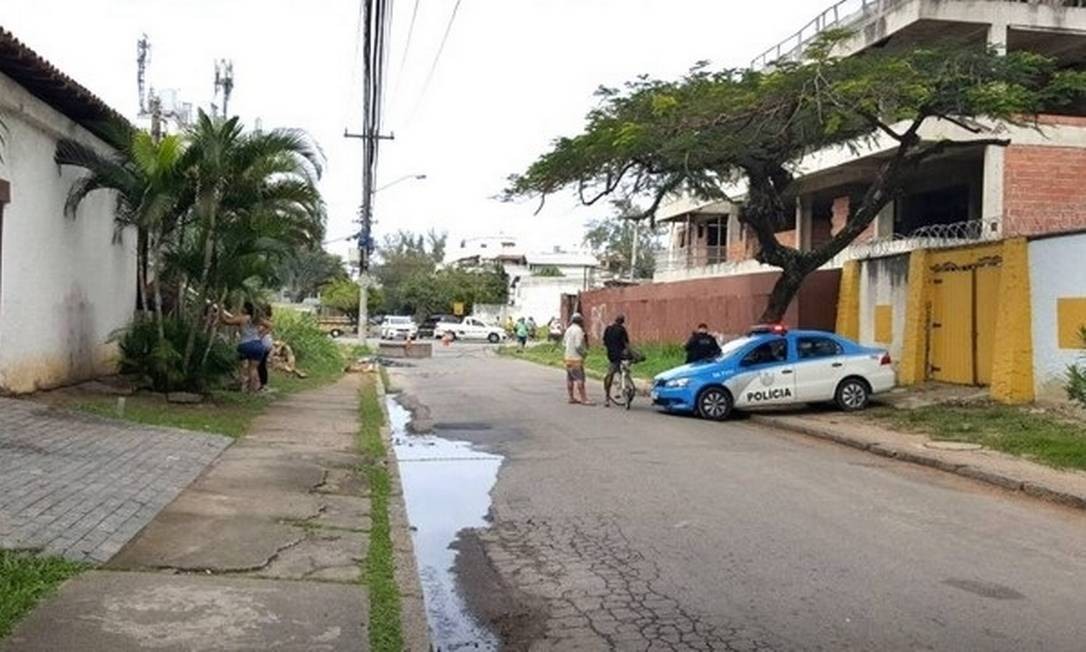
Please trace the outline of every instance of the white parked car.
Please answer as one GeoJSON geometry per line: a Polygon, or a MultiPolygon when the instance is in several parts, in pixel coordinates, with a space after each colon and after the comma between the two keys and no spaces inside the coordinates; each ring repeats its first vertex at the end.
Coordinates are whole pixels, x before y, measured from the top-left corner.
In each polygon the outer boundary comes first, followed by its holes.
{"type": "Polygon", "coordinates": [[[468,316],[459,322],[439,322],[434,329],[435,338],[443,338],[447,332],[454,339],[487,341],[491,343],[498,343],[506,339],[507,335],[500,326],[486,324],[480,319],[468,316]]]}
{"type": "Polygon", "coordinates": [[[380,337],[383,339],[413,339],[417,337],[418,333],[418,328],[413,319],[407,316],[386,316],[381,323],[380,328],[380,337]]]}

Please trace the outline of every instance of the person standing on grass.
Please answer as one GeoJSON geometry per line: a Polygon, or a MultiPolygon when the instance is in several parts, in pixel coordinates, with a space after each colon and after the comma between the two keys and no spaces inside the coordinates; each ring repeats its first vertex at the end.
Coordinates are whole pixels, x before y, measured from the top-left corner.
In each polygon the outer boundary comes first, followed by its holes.
{"type": "Polygon", "coordinates": [[[567,387],[570,404],[593,405],[588,399],[586,391],[584,361],[587,354],[587,338],[583,326],[583,317],[578,313],[572,314],[571,323],[563,335],[564,361],[567,373],[567,387]]]}
{"type": "Polygon", "coordinates": [[[686,363],[688,364],[699,361],[716,358],[720,355],[721,349],[715,337],[709,333],[707,324],[703,323],[697,325],[697,330],[692,334],[685,345],[686,355],[686,363]]]}
{"type": "Polygon", "coordinates": [[[533,317],[529,316],[526,322],[528,330],[528,338],[531,340],[535,340],[537,336],[538,327],[533,317]]]}
{"type": "Polygon", "coordinates": [[[269,304],[265,304],[263,308],[263,319],[258,326],[261,334],[261,342],[264,347],[264,354],[258,366],[259,391],[263,391],[267,388],[269,378],[267,364],[270,356],[274,347],[274,339],[272,335],[273,325],[271,321],[272,317],[272,308],[269,304]]]}
{"type": "Polygon", "coordinates": [[[621,371],[621,364],[624,358],[628,356],[630,344],[628,333],[624,325],[625,319],[623,315],[618,315],[612,324],[607,327],[603,334],[603,343],[606,350],[609,364],[607,373],[604,378],[605,402],[604,407],[609,407],[612,401],[612,395],[611,391],[613,384],[614,376],[621,371]]]}
{"type": "Polygon", "coordinates": [[[524,351],[529,334],[529,328],[527,323],[523,317],[520,317],[516,323],[515,328],[515,335],[518,342],[518,347],[520,351],[524,351]]]}

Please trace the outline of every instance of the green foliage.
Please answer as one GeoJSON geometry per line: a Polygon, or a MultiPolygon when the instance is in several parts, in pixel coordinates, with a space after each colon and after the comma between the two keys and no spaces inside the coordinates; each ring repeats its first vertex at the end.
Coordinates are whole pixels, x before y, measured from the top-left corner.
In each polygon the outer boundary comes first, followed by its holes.
{"type": "Polygon", "coordinates": [[[532,276],[539,277],[563,277],[564,275],[558,267],[554,266],[543,266],[536,269],[532,272],[532,276]]]}
{"type": "Polygon", "coordinates": [[[343,353],[335,342],[321,331],[316,319],[313,315],[289,310],[280,310],[273,317],[275,339],[283,341],[289,345],[294,353],[297,364],[300,368],[312,373],[321,371],[342,370],[344,363],[343,353]]]}
{"type": "Polygon", "coordinates": [[[40,600],[51,595],[61,583],[89,567],[57,557],[38,556],[28,552],[0,550],[0,640],[10,633],[18,620],[32,609],[40,600]]]}
{"type": "MultiPolygon", "coordinates": [[[[1069,365],[1067,372],[1067,382],[1065,386],[1066,391],[1069,398],[1086,408],[1086,356],[1083,356],[1083,360],[1078,363],[1069,365]]],[[[1086,349],[1086,325],[1080,329],[1080,338],[1083,344],[1083,348],[1086,349]]]]}
{"type": "Polygon", "coordinates": [[[388,455],[381,433],[384,417],[374,378],[367,375],[363,380],[359,413],[361,424],[359,439],[359,447],[365,459],[361,471],[365,476],[370,490],[371,514],[371,525],[368,548],[363,568],[370,601],[368,630],[370,649],[383,652],[398,652],[403,649],[403,636],[401,626],[401,598],[395,576],[395,556],[391,533],[390,503],[392,490],[392,480],[387,467],[388,455]]]}
{"type": "MultiPolygon", "coordinates": [[[[349,279],[335,280],[321,289],[320,295],[321,305],[337,310],[350,317],[356,323],[358,319],[360,294],[359,285],[354,281],[349,279]]],[[[367,293],[368,314],[373,315],[379,311],[384,300],[382,289],[371,287],[367,293]]]]}
{"type": "MultiPolygon", "coordinates": [[[[332,283],[350,282],[340,257],[329,253],[317,247],[302,250],[287,258],[279,267],[277,275],[294,301],[298,303],[311,296],[316,296],[322,287],[332,283]]],[[[355,303],[357,307],[357,296],[355,303]]]]}
{"type": "Polygon", "coordinates": [[[616,212],[612,217],[589,221],[584,237],[584,241],[612,274],[623,277],[629,277],[631,271],[635,230],[637,235],[638,258],[633,277],[641,279],[652,278],[655,270],[654,252],[658,244],[660,231],[645,220],[635,220],[643,212],[626,199],[611,202],[616,212]]]}
{"type": "Polygon", "coordinates": [[[431,232],[428,236],[416,235],[402,231],[388,238],[379,251],[381,262],[374,271],[383,292],[383,301],[377,313],[411,315],[422,319],[430,314],[451,312],[453,303],[462,302],[469,308],[475,304],[505,303],[508,292],[508,279],[500,267],[486,268],[448,267],[437,269],[443,255],[445,237],[431,232]]]}
{"type": "Polygon", "coordinates": [[[589,113],[582,133],[559,139],[523,172],[509,178],[506,199],[549,194],[572,187],[587,205],[612,194],[646,200],[643,217],[653,218],[666,196],[682,194],[707,202],[727,198],[722,188],[734,181],[746,181],[746,201],[739,216],[759,242],[758,260],[783,269],[762,319],[779,319],[805,276],[835,256],[859,235],[904,186],[910,172],[925,161],[957,148],[1004,144],[996,130],[985,130],[978,121],[1028,122],[1032,116],[1080,102],[1086,93],[1086,73],[1061,69],[1054,60],[1018,50],[1003,56],[993,49],[956,46],[894,50],[870,49],[861,56],[832,57],[833,44],[845,36],[833,31],[813,46],[803,62],[782,63],[768,70],[710,70],[700,63],[679,79],[663,80],[640,77],[619,89],[601,88],[598,106],[589,113]],[[851,204],[847,223],[831,239],[807,252],[780,244],[776,226],[794,217],[794,171],[804,156],[827,147],[845,145],[856,151],[877,137],[890,144],[891,155],[878,160],[864,196],[851,204]],[[982,135],[972,140],[925,142],[916,134],[928,119],[941,119],[982,135]]]}
{"type": "Polygon", "coordinates": [[[998,405],[977,405],[973,406],[931,406],[915,410],[882,409],[869,411],[871,417],[884,420],[899,428],[930,434],[936,439],[977,443],[993,449],[1029,458],[1056,468],[1086,469],[1086,430],[1081,422],[1065,420],[1049,415],[1031,413],[1028,409],[998,405]]]}
{"type": "Polygon", "coordinates": [[[113,335],[121,351],[120,368],[121,373],[134,375],[150,388],[159,392],[180,390],[201,392],[217,386],[237,369],[237,358],[234,348],[224,341],[218,338],[212,343],[204,329],[197,329],[196,342],[202,352],[211,345],[207,359],[194,359],[186,370],[181,367],[181,352],[193,327],[187,322],[173,318],[166,318],[163,323],[165,339],[160,342],[156,322],[148,318],[138,318],[130,326],[113,335]]]}

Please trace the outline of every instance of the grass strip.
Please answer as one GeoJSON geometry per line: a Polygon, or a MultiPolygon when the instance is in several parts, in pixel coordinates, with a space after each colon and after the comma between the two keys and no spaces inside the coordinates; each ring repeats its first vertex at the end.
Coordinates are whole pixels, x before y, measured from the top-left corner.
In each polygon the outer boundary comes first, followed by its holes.
{"type": "Polygon", "coordinates": [[[901,410],[886,408],[871,410],[867,414],[896,429],[929,434],[933,439],[981,444],[985,447],[1030,459],[1053,467],[1086,470],[1086,430],[1082,423],[1044,413],[1033,412],[1028,409],[1010,406],[983,404],[964,406],[931,406],[913,410],[901,410]]]}
{"type": "Polygon", "coordinates": [[[38,602],[52,594],[62,582],[90,567],[58,557],[37,556],[27,552],[0,550],[0,640],[9,634],[18,620],[30,611],[38,602]]]}
{"type": "Polygon", "coordinates": [[[365,459],[362,470],[367,479],[370,490],[372,524],[368,552],[365,562],[363,577],[369,589],[370,609],[369,631],[370,647],[376,652],[398,652],[403,649],[403,636],[401,626],[401,598],[395,577],[395,561],[391,533],[390,511],[391,477],[387,467],[388,459],[386,446],[380,432],[385,419],[380,404],[374,375],[363,375],[360,403],[360,432],[359,447],[365,459]]]}
{"type": "MultiPolygon", "coordinates": [[[[635,348],[645,356],[646,360],[633,366],[633,375],[638,378],[649,379],[662,372],[685,363],[685,352],[681,345],[673,344],[649,344],[639,345],[635,344],[635,348]]],[[[561,344],[546,342],[519,351],[516,346],[506,346],[499,349],[500,355],[522,359],[549,366],[564,367],[564,350],[561,344]]],[[[595,377],[601,377],[607,372],[608,366],[606,352],[602,346],[591,346],[585,362],[586,372],[595,377]]]]}

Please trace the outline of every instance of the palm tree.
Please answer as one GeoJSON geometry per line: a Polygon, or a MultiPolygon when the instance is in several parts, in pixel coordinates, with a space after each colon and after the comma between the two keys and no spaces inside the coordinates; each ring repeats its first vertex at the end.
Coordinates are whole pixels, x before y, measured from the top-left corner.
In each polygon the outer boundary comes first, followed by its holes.
{"type": "MultiPolygon", "coordinates": [[[[321,235],[325,216],[323,203],[315,185],[322,171],[323,154],[302,131],[287,129],[245,132],[237,117],[217,121],[201,111],[189,135],[191,144],[186,153],[184,165],[194,193],[193,214],[201,256],[196,309],[201,312],[211,296],[216,248],[221,232],[232,223],[260,215],[279,225],[295,241],[321,235]]],[[[187,369],[192,357],[196,333],[193,329],[187,339],[182,363],[187,369]]]]}
{"type": "Polygon", "coordinates": [[[184,150],[184,142],[178,136],[166,136],[157,141],[146,132],[124,130],[118,141],[125,143],[115,151],[105,154],[77,141],[66,139],[58,143],[54,160],[59,164],[81,167],[87,171],[70,189],[66,204],[66,213],[75,218],[79,206],[89,195],[102,190],[115,192],[116,206],[114,221],[117,238],[125,228],[137,228],[137,275],[141,308],[146,306],[145,293],[149,271],[154,294],[154,308],[160,336],[164,338],[162,324],[162,295],[161,290],[163,245],[185,210],[185,189],[181,166],[184,150]]]}

